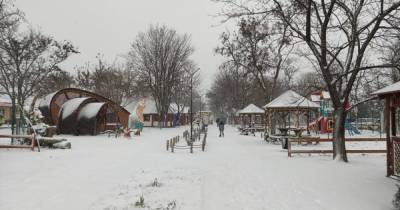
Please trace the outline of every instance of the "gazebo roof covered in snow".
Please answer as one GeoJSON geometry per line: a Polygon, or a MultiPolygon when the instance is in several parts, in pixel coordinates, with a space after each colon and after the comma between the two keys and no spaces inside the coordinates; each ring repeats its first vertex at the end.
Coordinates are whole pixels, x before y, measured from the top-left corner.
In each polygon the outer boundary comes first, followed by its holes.
{"type": "Polygon", "coordinates": [[[263,114],[264,112],[264,110],[260,108],[253,104],[249,104],[248,106],[238,112],[238,114],[263,114]]]}
{"type": "Polygon", "coordinates": [[[289,109],[293,110],[300,109],[314,109],[319,108],[319,105],[302,96],[295,92],[291,90],[288,90],[263,107],[265,109],[289,109]]]}
{"type": "Polygon", "coordinates": [[[398,82],[397,82],[393,84],[378,90],[372,93],[374,95],[384,95],[393,93],[400,92],[400,81],[398,82]]]}

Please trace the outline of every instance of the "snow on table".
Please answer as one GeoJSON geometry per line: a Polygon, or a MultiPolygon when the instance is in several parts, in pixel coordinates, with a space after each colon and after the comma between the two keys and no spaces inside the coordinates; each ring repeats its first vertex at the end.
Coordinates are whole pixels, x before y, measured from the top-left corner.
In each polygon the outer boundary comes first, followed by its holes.
{"type": "Polygon", "coordinates": [[[192,154],[185,150],[180,150],[173,153],[165,151],[165,143],[167,139],[183,132],[187,127],[163,129],[153,128],[145,128],[141,136],[136,136],[130,139],[101,136],[60,136],[72,142],[72,150],[54,150],[44,149],[41,153],[19,150],[0,150],[0,209],[136,209],[135,204],[142,195],[147,209],[166,208],[174,203],[177,209],[303,209],[311,210],[316,209],[353,209],[371,210],[391,208],[391,200],[395,191],[395,181],[385,177],[385,156],[380,154],[363,155],[349,155],[350,163],[340,163],[331,160],[331,156],[296,156],[292,158],[287,158],[287,151],[281,149],[281,145],[268,144],[259,137],[241,136],[234,128],[227,126],[224,138],[218,138],[219,133],[216,126],[209,126],[207,145],[205,153],[197,150],[192,154]],[[160,186],[151,186],[156,178],[160,186]]]}

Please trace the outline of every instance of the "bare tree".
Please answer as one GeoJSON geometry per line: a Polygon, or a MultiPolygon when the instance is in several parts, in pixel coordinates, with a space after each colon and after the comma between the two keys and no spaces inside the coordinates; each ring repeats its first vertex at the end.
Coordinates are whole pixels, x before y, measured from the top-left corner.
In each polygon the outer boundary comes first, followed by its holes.
{"type": "Polygon", "coordinates": [[[263,90],[256,85],[254,85],[254,81],[245,76],[245,72],[240,68],[236,66],[231,63],[224,63],[220,68],[210,90],[208,91],[207,96],[209,99],[210,107],[214,113],[222,113],[235,114],[239,110],[251,103],[261,106],[265,105],[265,98],[263,92],[263,90]]]}
{"type": "Polygon", "coordinates": [[[190,38],[187,34],[182,35],[178,34],[174,29],[167,28],[166,26],[150,26],[150,28],[145,32],[140,33],[132,44],[128,57],[128,64],[131,69],[138,78],[138,84],[149,90],[154,99],[161,119],[165,117],[168,112],[169,107],[172,100],[174,88],[180,83],[182,74],[184,76],[185,66],[190,56],[194,50],[190,43],[190,38]]]}
{"type": "Polygon", "coordinates": [[[246,76],[250,76],[263,91],[265,97],[266,97],[269,102],[273,97],[280,73],[286,69],[284,68],[295,69],[288,60],[288,56],[293,48],[290,44],[288,37],[288,27],[284,24],[272,24],[268,18],[255,16],[255,17],[242,18],[238,24],[238,31],[232,34],[228,33],[221,33],[221,42],[222,46],[216,48],[216,52],[229,58],[229,62],[230,62],[246,71],[246,76]]]}
{"type": "Polygon", "coordinates": [[[74,85],[75,81],[73,75],[66,71],[62,70],[57,67],[56,66],[54,71],[48,74],[48,76],[38,83],[38,85],[34,91],[34,93],[32,101],[30,107],[30,113],[34,112],[34,107],[38,98],[40,98],[52,92],[54,92],[61,89],[71,87],[74,85]]]}
{"type": "Polygon", "coordinates": [[[91,66],[89,63],[77,68],[77,72],[76,79],[77,86],[83,89],[91,91],[107,98],[119,104],[125,101],[125,99],[135,96],[135,86],[134,80],[135,78],[132,72],[126,69],[126,67],[120,64],[115,63],[111,64],[107,63],[104,58],[100,55],[96,56],[97,62],[91,66]]]}
{"type": "Polygon", "coordinates": [[[8,30],[11,28],[15,27],[22,18],[23,20],[23,17],[20,11],[17,9],[13,7],[12,2],[11,0],[0,0],[0,34],[2,34],[2,35],[8,30]]]}
{"type": "Polygon", "coordinates": [[[334,151],[334,158],[347,162],[347,158],[345,146],[344,129],[346,114],[345,108],[349,101],[349,97],[359,73],[366,70],[381,68],[390,68],[398,64],[387,63],[377,59],[369,63],[366,58],[376,53],[375,44],[392,39],[397,34],[400,1],[391,1],[361,0],[349,1],[341,0],[319,1],[310,0],[304,1],[297,0],[293,1],[275,0],[266,2],[262,1],[250,1],[240,4],[233,0],[223,0],[231,9],[226,14],[229,18],[247,15],[272,15],[288,26],[293,38],[300,41],[313,55],[313,61],[318,67],[330,93],[334,108],[335,126],[334,132],[335,140],[333,145],[334,151]],[[259,4],[250,4],[255,2],[259,4]]]}
{"type": "Polygon", "coordinates": [[[39,83],[45,79],[50,74],[58,69],[57,65],[67,59],[71,54],[76,52],[71,43],[67,42],[57,42],[52,38],[31,30],[27,34],[14,32],[16,33],[9,32],[4,38],[0,40],[0,85],[11,98],[17,100],[19,106],[23,107],[27,98],[34,95],[34,91],[39,87],[39,83]]]}

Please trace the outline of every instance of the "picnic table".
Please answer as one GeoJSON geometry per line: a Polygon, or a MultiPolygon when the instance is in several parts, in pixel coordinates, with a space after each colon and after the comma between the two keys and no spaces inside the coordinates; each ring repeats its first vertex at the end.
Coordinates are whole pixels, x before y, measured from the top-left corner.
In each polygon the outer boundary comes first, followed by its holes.
{"type": "Polygon", "coordinates": [[[282,135],[287,136],[288,134],[289,128],[278,128],[278,129],[282,135]]]}
{"type": "Polygon", "coordinates": [[[295,135],[295,136],[300,137],[301,137],[302,133],[304,130],[305,129],[299,128],[295,128],[290,130],[294,131],[295,135]]]}
{"type": "Polygon", "coordinates": [[[281,135],[287,136],[289,135],[288,133],[289,131],[293,131],[295,134],[295,136],[300,137],[302,133],[305,130],[301,128],[278,128],[279,132],[280,130],[281,135]]]}

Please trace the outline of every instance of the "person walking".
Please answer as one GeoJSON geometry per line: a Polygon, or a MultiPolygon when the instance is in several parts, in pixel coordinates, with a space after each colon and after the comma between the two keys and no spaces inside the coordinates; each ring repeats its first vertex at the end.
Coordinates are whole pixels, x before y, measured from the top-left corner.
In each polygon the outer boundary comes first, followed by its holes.
{"type": "Polygon", "coordinates": [[[221,120],[218,125],[220,133],[219,137],[224,137],[224,121],[221,120]]]}

